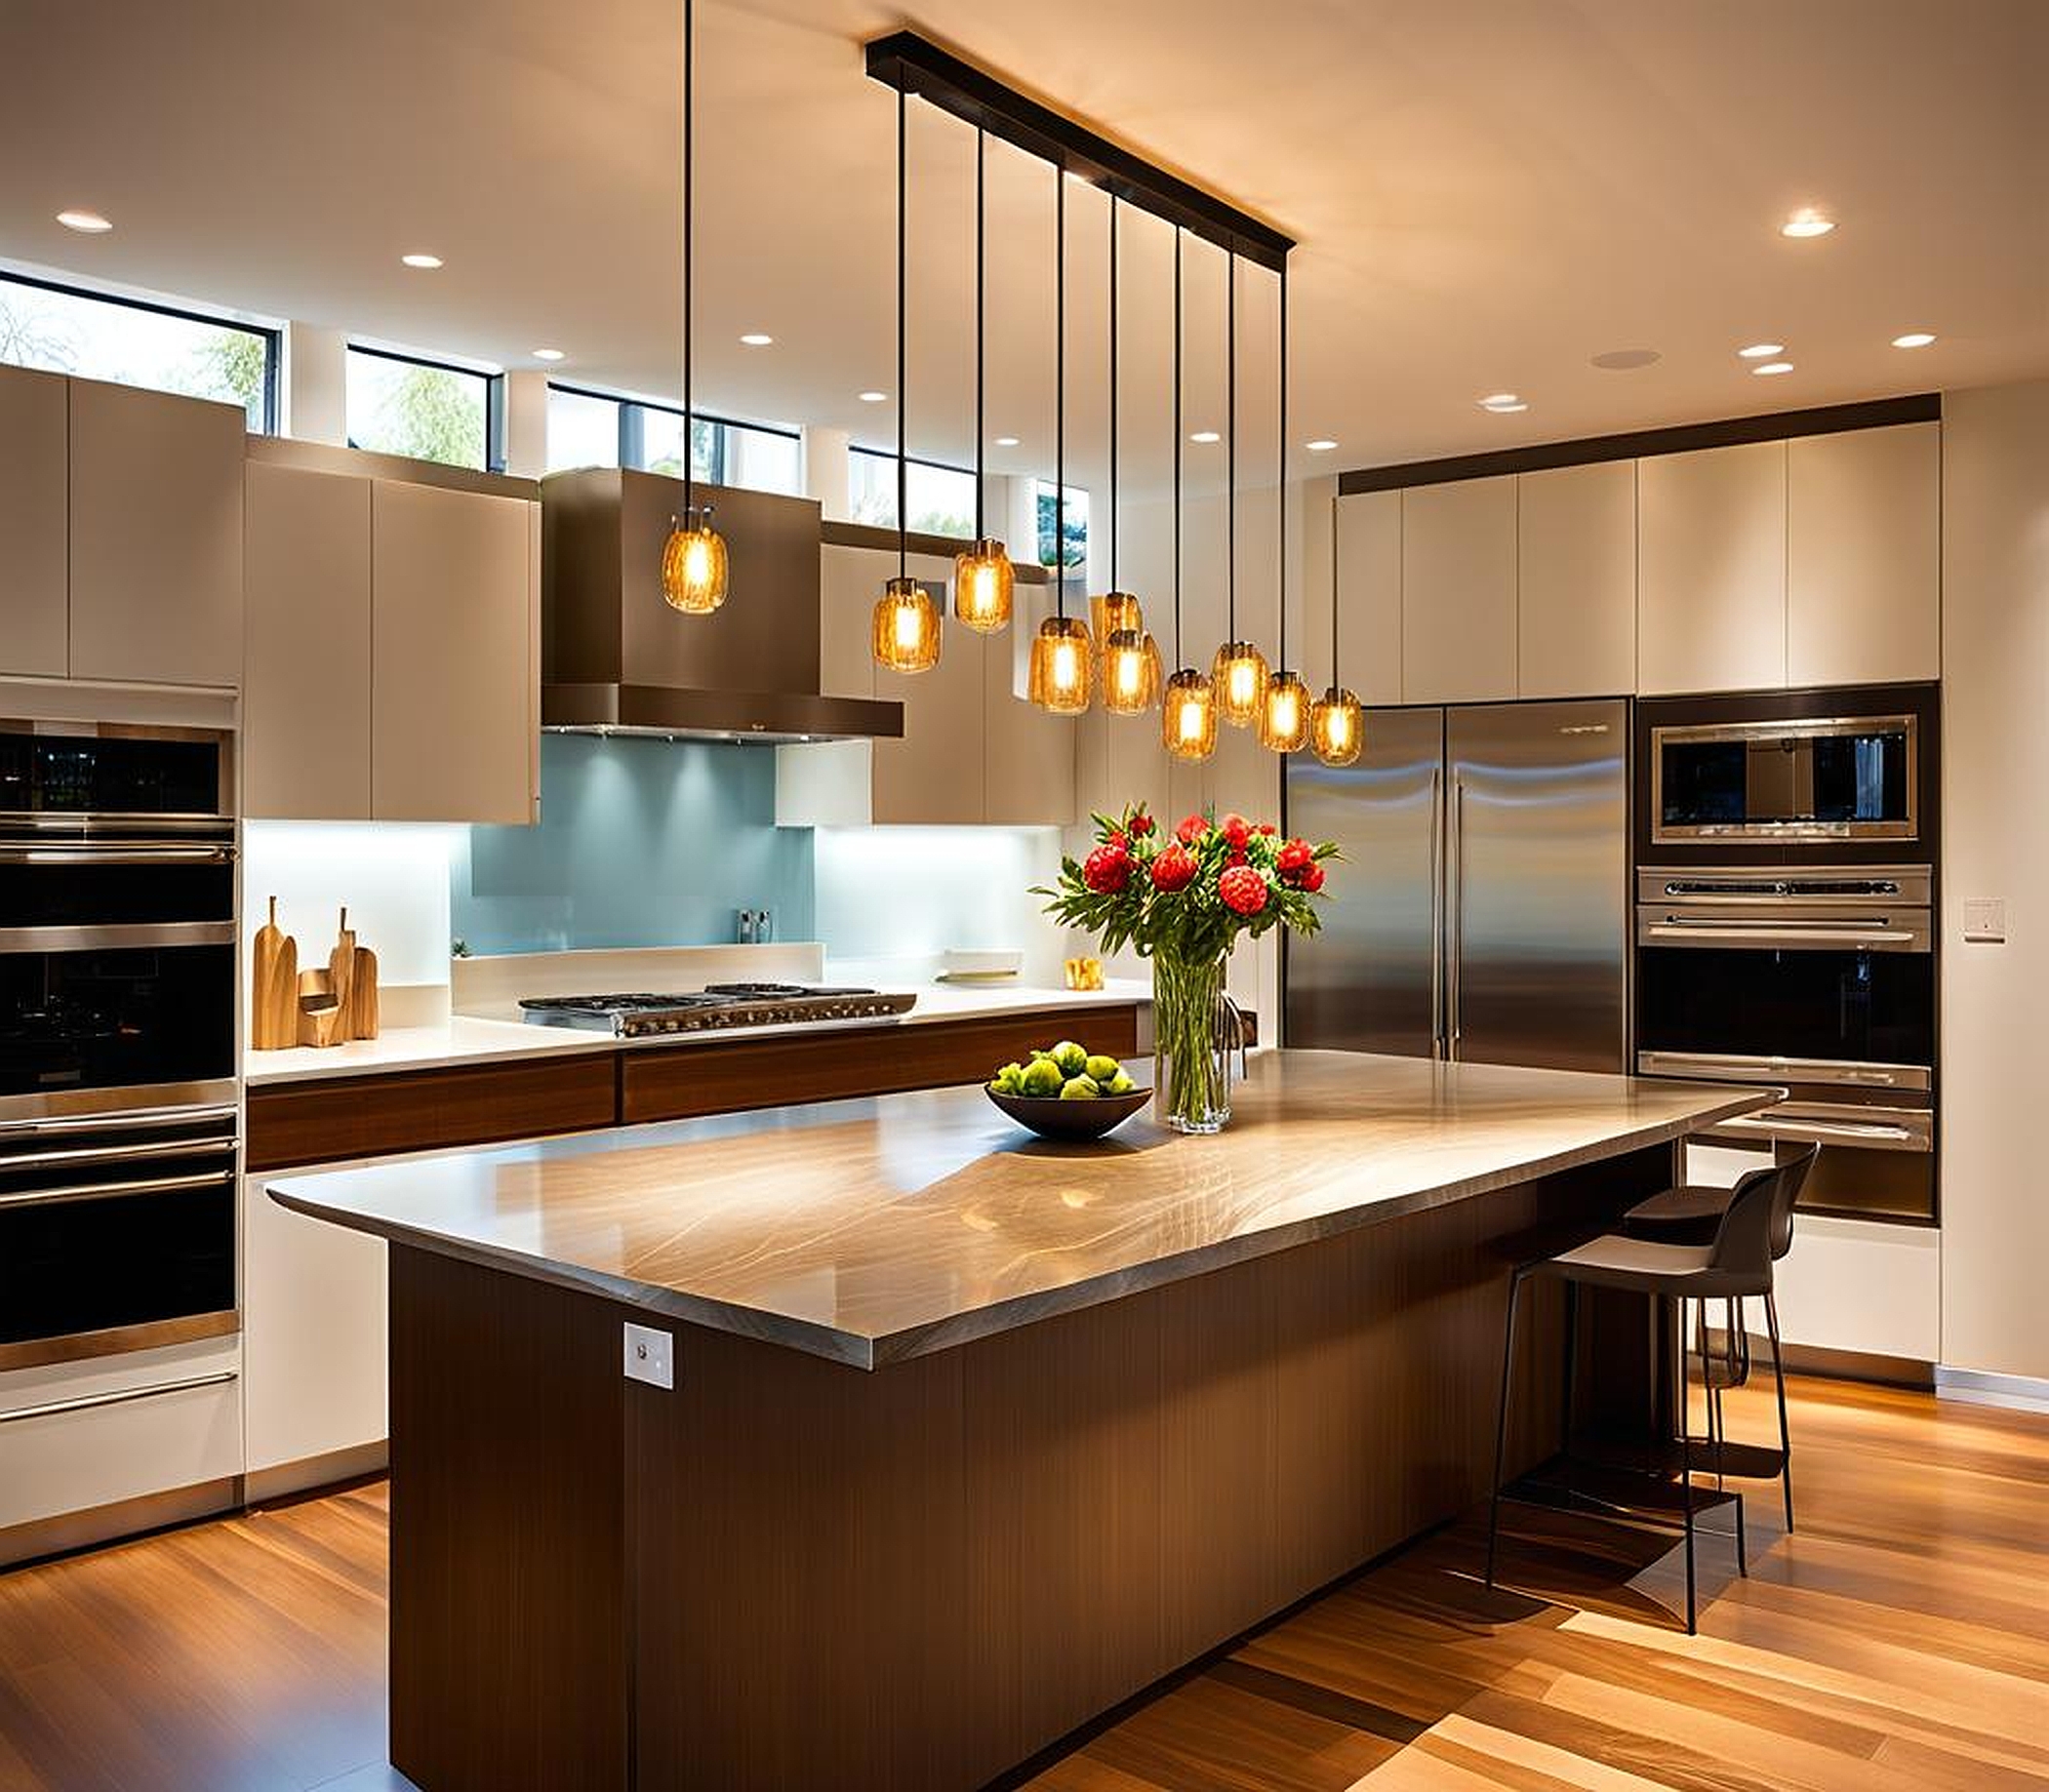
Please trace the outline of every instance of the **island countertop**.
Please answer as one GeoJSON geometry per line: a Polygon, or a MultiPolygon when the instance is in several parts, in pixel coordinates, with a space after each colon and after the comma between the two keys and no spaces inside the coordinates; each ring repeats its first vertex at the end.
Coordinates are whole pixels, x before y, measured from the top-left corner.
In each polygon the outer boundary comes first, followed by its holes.
{"type": "Polygon", "coordinates": [[[513,1274],[601,1294],[663,1315],[872,1369],[1338,1233],[1675,1139],[1778,1098],[1773,1090],[1332,1053],[1274,1052],[1258,1056],[1233,1095],[1234,1122],[1216,1137],[1184,1137],[1155,1127],[1146,1111],[1097,1146],[1050,1146],[1018,1130],[973,1087],[824,1103],[627,1129],[271,1181],[268,1192],[285,1207],[340,1225],[513,1274]]]}

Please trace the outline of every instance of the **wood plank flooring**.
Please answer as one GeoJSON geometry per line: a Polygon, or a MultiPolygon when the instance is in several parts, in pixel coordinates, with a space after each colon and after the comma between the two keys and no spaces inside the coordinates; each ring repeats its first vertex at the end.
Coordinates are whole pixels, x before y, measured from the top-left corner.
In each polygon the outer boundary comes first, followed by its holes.
{"type": "MultiPolygon", "coordinates": [[[[1703,1634],[1689,1640],[1670,1614],[1683,1592],[1677,1556],[1663,1536],[1519,1509],[1502,1560],[1511,1593],[1478,1585],[1484,1529],[1475,1518],[1428,1538],[1153,1697],[1030,1779],[1031,1792],[1991,1792],[2049,1787],[2049,1418],[1949,1404],[1903,1392],[1803,1380],[1792,1401],[1799,1533],[1780,1536],[1774,1489],[1758,1487],[1750,1502],[1751,1578],[1736,1580],[1728,1536],[1702,1536],[1703,1634]]],[[[375,1485],[0,1575],[0,1789],[30,1792],[393,1792],[407,1783],[384,1766],[384,1488],[375,1485]]],[[[1732,1435],[1765,1437],[1770,1407],[1752,1391],[1731,1405],[1732,1435]]]]}

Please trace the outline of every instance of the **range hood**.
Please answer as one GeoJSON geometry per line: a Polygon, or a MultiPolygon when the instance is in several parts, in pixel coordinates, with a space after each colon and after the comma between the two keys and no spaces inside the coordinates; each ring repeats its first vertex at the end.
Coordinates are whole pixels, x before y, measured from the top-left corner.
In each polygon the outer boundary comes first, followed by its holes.
{"type": "Polygon", "coordinates": [[[901,702],[821,694],[821,518],[816,501],[738,489],[695,486],[695,498],[715,505],[715,525],[728,540],[733,580],[727,605],[707,617],[682,616],[663,603],[658,572],[671,519],[682,509],[682,482],[630,469],[589,468],[552,475],[541,482],[543,570],[542,727],[549,731],[764,742],[903,737],[901,702]]]}

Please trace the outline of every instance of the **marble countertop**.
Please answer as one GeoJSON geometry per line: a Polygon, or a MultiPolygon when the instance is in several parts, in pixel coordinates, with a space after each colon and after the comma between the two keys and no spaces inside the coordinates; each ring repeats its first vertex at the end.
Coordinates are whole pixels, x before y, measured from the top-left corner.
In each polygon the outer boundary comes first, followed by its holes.
{"type": "MultiPolygon", "coordinates": [[[[528,1024],[514,1019],[456,1015],[433,1025],[386,1028],[378,1039],[320,1049],[305,1047],[244,1055],[244,1078],[250,1087],[411,1070],[422,1070],[596,1051],[710,1048],[726,1041],[801,1033],[830,1037],[830,1031],[799,1023],[620,1041],[607,1034],[528,1024]]],[[[916,1006],[894,1024],[909,1025],[1028,1013],[1080,1014],[1092,1008],[1150,1003],[1150,984],[1137,980],[1113,980],[1101,992],[1078,992],[1018,983],[896,985],[917,995],[916,1006]]]]}
{"type": "Polygon", "coordinates": [[[363,1232],[628,1302],[659,1315],[763,1338],[867,1370],[1366,1224],[1670,1140],[1779,1098],[1773,1090],[1327,1053],[1272,1052],[1256,1056],[1234,1098],[1234,1123],[1217,1137],[1183,1137],[1153,1126],[1148,1109],[1098,1145],[1049,1146],[1018,1129],[971,1087],[634,1128],[269,1182],[283,1206],[363,1232]]]}

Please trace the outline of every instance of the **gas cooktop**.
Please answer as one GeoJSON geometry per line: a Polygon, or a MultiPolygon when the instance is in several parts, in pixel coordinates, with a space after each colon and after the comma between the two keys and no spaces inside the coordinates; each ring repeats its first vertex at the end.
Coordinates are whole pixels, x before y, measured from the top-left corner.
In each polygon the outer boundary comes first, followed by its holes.
{"type": "Polygon", "coordinates": [[[519,1003],[528,1023],[592,1030],[623,1038],[776,1024],[825,1024],[893,1019],[914,1007],[915,995],[864,988],[820,987],[769,982],[712,984],[696,991],[664,993],[638,992],[527,998],[519,1003]]]}

